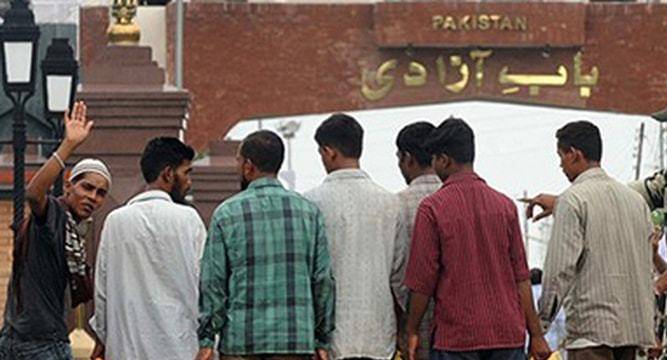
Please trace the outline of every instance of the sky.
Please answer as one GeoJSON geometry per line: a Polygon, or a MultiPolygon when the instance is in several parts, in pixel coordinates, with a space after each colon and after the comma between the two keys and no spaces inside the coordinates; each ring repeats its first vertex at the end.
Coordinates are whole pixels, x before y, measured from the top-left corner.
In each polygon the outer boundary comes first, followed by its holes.
{"type": "MultiPolygon", "coordinates": [[[[575,120],[589,120],[600,128],[603,141],[603,155],[602,166],[608,173],[620,181],[627,182],[634,179],[637,161],[639,129],[641,123],[645,123],[645,129],[640,176],[645,178],[659,168],[659,126],[657,122],[646,116],[552,108],[546,107],[473,101],[466,102],[346,112],[359,121],[364,129],[364,147],[360,166],[377,182],[390,191],[396,192],[407,186],[397,166],[395,139],[401,128],[415,121],[427,121],[436,125],[450,116],[462,118],[470,125],[475,133],[476,149],[475,170],[489,185],[515,199],[527,194],[534,195],[543,192],[560,193],[570,184],[560,169],[556,148],[555,131],[568,122],[575,120]]],[[[301,126],[291,144],[291,153],[296,191],[302,192],[319,185],[326,174],[320,161],[314,136],[317,126],[331,114],[326,113],[278,118],[251,119],[240,123],[227,134],[229,139],[241,139],[251,132],[261,128],[275,131],[279,124],[291,121],[299,122],[301,126]]],[[[527,225],[530,240],[528,250],[530,267],[541,266],[546,248],[545,243],[548,239],[548,223],[527,225]]],[[[524,207],[517,202],[517,206],[521,211],[524,207]]],[[[287,170],[287,160],[282,170],[287,170]]]]}

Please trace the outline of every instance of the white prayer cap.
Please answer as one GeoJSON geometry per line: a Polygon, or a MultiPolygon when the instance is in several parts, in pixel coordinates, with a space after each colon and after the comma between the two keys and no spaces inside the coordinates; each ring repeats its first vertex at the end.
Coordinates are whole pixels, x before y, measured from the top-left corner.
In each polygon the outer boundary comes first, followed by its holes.
{"type": "Polygon", "coordinates": [[[92,158],[87,158],[81,160],[75,164],[71,171],[69,179],[71,180],[82,174],[91,172],[99,175],[105,178],[108,182],[109,187],[111,187],[111,175],[106,165],[100,160],[92,158]]]}

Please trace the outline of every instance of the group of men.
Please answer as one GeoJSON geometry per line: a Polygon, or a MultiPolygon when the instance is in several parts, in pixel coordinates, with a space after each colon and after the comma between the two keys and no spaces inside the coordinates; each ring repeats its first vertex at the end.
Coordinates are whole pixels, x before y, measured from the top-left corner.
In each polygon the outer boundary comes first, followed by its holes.
{"type": "Polygon", "coordinates": [[[223,360],[390,359],[398,355],[410,360],[526,360],[526,333],[529,356],[542,360],[552,355],[543,335],[562,306],[566,308],[568,332],[565,345],[571,360],[632,359],[639,349],[654,345],[651,228],[648,206],[638,193],[612,179],[600,167],[602,143],[598,128],[585,120],[566,124],[556,135],[561,167],[573,185],[559,196],[541,195],[528,201],[528,217],[537,205],[545,210],[538,218],[554,213],[555,221],[545,263],[542,295],[536,312],[516,207],[513,200],[490,187],[474,170],[475,145],[473,129],[462,119],[449,118],[436,127],[424,121],[404,127],[396,138],[398,165],[409,187],[395,195],[382,188],[360,167],[364,131],[354,117],[334,113],[319,126],[314,136],[327,175],[320,186],[302,195],[284,188],[277,178],[284,156],[284,144],[276,134],[262,129],[247,136],[238,148],[237,160],[242,192],[224,201],[214,212],[207,232],[197,212],[184,201],[191,184],[193,149],[175,138],[161,137],[148,142],[141,159],[141,171],[148,188],[108,215],[103,227],[91,289],[81,226],[103,203],[111,185],[111,175],[101,160],[87,159],[75,164],[60,200],[47,194],[71,153],[86,140],[91,130],[84,103],[78,103],[65,119],[66,139],[35,175],[26,191],[32,213],[20,230],[0,342],[0,359],[71,359],[64,316],[71,307],[94,297],[95,311],[90,323],[97,341],[92,359],[213,359],[217,351],[223,360]]]}

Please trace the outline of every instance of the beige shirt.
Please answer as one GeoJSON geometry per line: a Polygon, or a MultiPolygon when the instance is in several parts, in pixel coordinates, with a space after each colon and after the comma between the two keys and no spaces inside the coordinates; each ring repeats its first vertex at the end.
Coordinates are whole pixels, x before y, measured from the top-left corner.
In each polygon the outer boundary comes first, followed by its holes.
{"type": "MultiPolygon", "coordinates": [[[[433,174],[419,176],[412,180],[407,188],[397,193],[403,210],[404,226],[399,236],[400,241],[406,244],[405,249],[405,260],[409,259],[409,252],[415,219],[418,207],[424,198],[432,194],[442,187],[442,182],[438,176],[433,174]]],[[[430,331],[434,308],[434,303],[431,299],[427,311],[422,320],[420,328],[420,338],[419,359],[428,359],[430,347],[430,331]]],[[[399,319],[399,343],[400,349],[407,359],[407,335],[406,331],[407,317],[407,311],[402,313],[399,319]]],[[[408,288],[402,285],[398,297],[401,304],[407,310],[407,306],[409,294],[408,288]]],[[[404,273],[400,276],[404,279],[404,273]]]]}
{"type": "Polygon", "coordinates": [[[321,210],[325,218],[325,225],[336,285],[335,329],[332,340],[332,359],[354,358],[391,359],[396,347],[396,320],[394,310],[394,299],[402,282],[401,276],[405,262],[405,245],[397,240],[402,227],[400,203],[397,196],[381,188],[363,170],[351,169],[333,171],[324,180],[322,185],[306,193],[305,197],[314,202],[321,210]]]}
{"type": "Polygon", "coordinates": [[[577,339],[585,339],[594,343],[610,346],[651,346],[654,342],[653,330],[654,302],[652,282],[652,253],[649,239],[652,229],[648,207],[639,194],[610,177],[599,167],[581,173],[569,188],[559,196],[556,207],[554,225],[545,260],[542,297],[539,302],[540,317],[546,328],[565,301],[567,332],[566,347],[577,339]]]}

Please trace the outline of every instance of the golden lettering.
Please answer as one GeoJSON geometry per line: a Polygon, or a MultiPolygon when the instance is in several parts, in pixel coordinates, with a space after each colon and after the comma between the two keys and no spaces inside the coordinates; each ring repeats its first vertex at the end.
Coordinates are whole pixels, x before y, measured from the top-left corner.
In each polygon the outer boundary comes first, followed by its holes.
{"type": "Polygon", "coordinates": [[[562,86],[567,82],[568,74],[567,68],[561,64],[557,70],[558,75],[543,75],[521,74],[508,74],[508,67],[504,65],[499,74],[499,83],[504,84],[523,85],[529,87],[529,94],[536,97],[539,93],[539,86],[562,86]]]}
{"type": "Polygon", "coordinates": [[[432,25],[433,29],[440,29],[443,27],[444,21],[444,17],[440,15],[436,15],[432,17],[432,25]]]}
{"type": "Polygon", "coordinates": [[[592,66],[590,74],[586,75],[581,75],[582,69],[582,53],[580,50],[574,57],[574,82],[575,86],[580,86],[580,98],[586,98],[590,97],[591,93],[591,86],[596,86],[599,76],[599,71],[596,66],[592,66]]]}
{"type": "Polygon", "coordinates": [[[436,60],[436,68],[439,82],[444,86],[445,84],[445,79],[446,73],[445,64],[444,60],[442,56],[438,56],[436,60]]]}
{"type": "Polygon", "coordinates": [[[519,17],[515,18],[515,29],[519,31],[523,31],[523,32],[527,31],[528,26],[528,22],[526,17],[519,17]]]}
{"type": "Polygon", "coordinates": [[[478,28],[481,30],[488,30],[490,27],[490,19],[488,15],[482,14],[484,15],[480,15],[478,21],[478,28]]]}
{"type": "Polygon", "coordinates": [[[454,20],[452,16],[447,16],[444,21],[443,28],[446,30],[457,30],[456,26],[456,22],[454,20]]]}
{"type": "Polygon", "coordinates": [[[513,16],[497,14],[470,14],[457,16],[447,15],[434,15],[431,19],[431,27],[436,30],[442,29],[452,31],[472,31],[477,30],[486,31],[491,29],[496,30],[519,31],[527,31],[528,27],[528,19],[524,16],[513,16]]]}
{"type": "Polygon", "coordinates": [[[368,71],[362,68],[362,87],[361,91],[363,96],[370,101],[375,101],[383,98],[390,92],[394,85],[394,76],[387,74],[390,71],[395,69],[398,64],[398,60],[392,59],[381,64],[375,72],[374,81],[378,88],[374,89],[369,85],[370,79],[368,78],[373,78],[372,71],[368,71]]]}
{"type": "Polygon", "coordinates": [[[493,23],[493,29],[495,29],[497,30],[499,25],[498,24],[498,23],[501,18],[501,16],[496,14],[493,14],[489,16],[490,19],[493,23]]]}
{"type": "Polygon", "coordinates": [[[469,31],[471,27],[470,25],[470,21],[471,17],[468,15],[462,16],[459,20],[458,28],[461,30],[464,30],[469,31]]]}
{"type": "Polygon", "coordinates": [[[512,22],[510,18],[506,16],[503,16],[500,26],[500,30],[513,30],[512,22]]]}
{"type": "Polygon", "coordinates": [[[475,75],[476,83],[477,87],[481,87],[482,85],[484,74],[483,68],[484,60],[492,55],[492,50],[474,50],[470,52],[470,56],[475,62],[475,75]]]}
{"type": "Polygon", "coordinates": [[[414,87],[419,86],[423,86],[426,82],[427,76],[427,72],[426,68],[423,64],[413,61],[409,65],[409,69],[407,74],[404,74],[404,82],[406,86],[414,87]]]}
{"type": "Polygon", "coordinates": [[[467,64],[463,63],[461,57],[457,55],[451,55],[450,58],[450,64],[454,67],[459,67],[459,72],[462,78],[458,82],[446,86],[447,89],[455,93],[459,93],[466,88],[469,78],[469,68],[467,64]]]}

